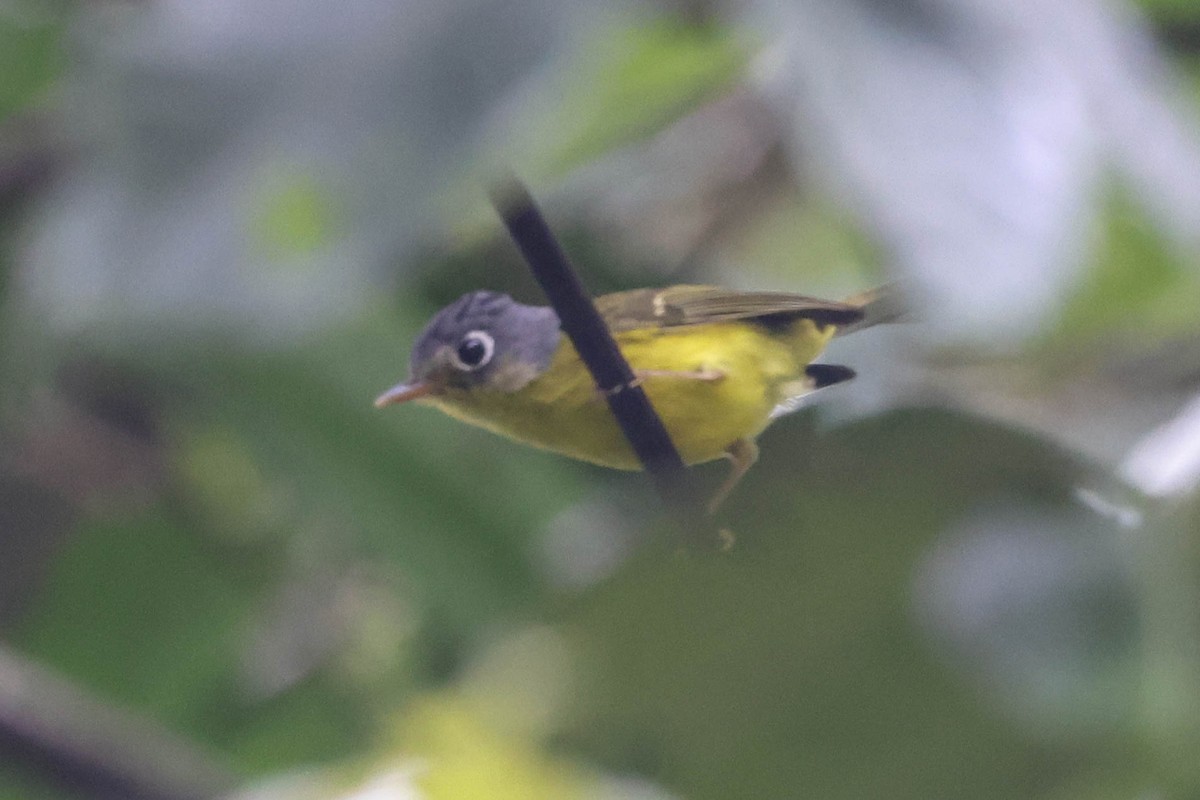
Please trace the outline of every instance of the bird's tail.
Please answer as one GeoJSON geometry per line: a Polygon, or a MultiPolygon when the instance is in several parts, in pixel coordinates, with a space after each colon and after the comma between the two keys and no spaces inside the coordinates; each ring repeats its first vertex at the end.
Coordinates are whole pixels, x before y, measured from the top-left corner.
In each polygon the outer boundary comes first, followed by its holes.
{"type": "Polygon", "coordinates": [[[837,328],[835,335],[841,336],[880,324],[900,322],[905,320],[908,315],[908,310],[895,284],[887,284],[856,294],[843,300],[845,304],[858,307],[864,314],[860,320],[837,328]]]}

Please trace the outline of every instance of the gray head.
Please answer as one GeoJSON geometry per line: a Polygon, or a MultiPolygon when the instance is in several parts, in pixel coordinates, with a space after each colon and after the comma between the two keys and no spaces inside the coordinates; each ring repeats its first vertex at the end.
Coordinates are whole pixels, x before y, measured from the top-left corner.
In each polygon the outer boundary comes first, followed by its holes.
{"type": "Polygon", "coordinates": [[[465,390],[481,387],[509,392],[518,390],[547,368],[559,343],[559,320],[551,308],[522,305],[501,292],[477,291],[463,296],[437,313],[415,342],[411,353],[409,380],[379,397],[375,403],[380,406],[446,391],[465,390]]]}

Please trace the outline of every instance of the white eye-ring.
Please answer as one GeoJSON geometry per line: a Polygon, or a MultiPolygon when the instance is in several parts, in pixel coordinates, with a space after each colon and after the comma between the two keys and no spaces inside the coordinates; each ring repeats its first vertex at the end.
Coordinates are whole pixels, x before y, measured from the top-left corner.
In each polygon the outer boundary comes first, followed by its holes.
{"type": "Polygon", "coordinates": [[[481,368],[490,362],[493,356],[495,344],[493,338],[489,333],[479,330],[474,330],[465,334],[451,354],[451,360],[455,367],[463,371],[470,372],[481,368]]]}

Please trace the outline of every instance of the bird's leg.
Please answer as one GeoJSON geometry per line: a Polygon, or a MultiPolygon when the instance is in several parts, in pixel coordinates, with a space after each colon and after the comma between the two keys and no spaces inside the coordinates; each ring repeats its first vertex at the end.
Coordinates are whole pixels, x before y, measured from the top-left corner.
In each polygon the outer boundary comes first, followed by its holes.
{"type": "Polygon", "coordinates": [[[726,450],[725,456],[731,460],[731,470],[726,479],[712,496],[707,505],[707,514],[713,515],[751,467],[757,461],[759,453],[758,446],[750,439],[742,438],[734,441],[726,450]]]}

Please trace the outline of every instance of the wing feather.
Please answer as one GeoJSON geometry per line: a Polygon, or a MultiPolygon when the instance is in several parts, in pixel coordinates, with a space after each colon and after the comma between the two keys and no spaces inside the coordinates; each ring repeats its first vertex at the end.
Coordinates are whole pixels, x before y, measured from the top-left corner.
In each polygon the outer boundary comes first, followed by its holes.
{"type": "Polygon", "coordinates": [[[676,286],[663,289],[639,289],[605,295],[596,299],[596,306],[613,332],[650,327],[677,327],[743,319],[760,320],[767,324],[808,318],[820,325],[846,326],[862,320],[863,312],[858,306],[783,292],[739,292],[712,286],[676,286]]]}

